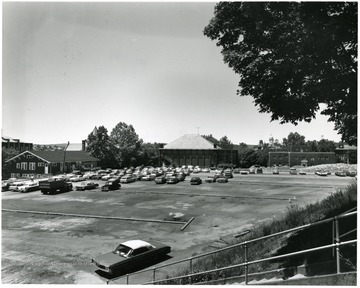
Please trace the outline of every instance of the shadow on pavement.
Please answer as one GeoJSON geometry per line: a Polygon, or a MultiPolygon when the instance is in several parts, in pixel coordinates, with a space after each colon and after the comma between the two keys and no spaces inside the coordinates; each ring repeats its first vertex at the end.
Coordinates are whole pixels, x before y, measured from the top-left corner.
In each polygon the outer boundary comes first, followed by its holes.
{"type": "Polygon", "coordinates": [[[116,272],[112,275],[101,270],[96,270],[95,273],[104,278],[108,280],[113,280],[111,279],[117,278],[121,276],[125,276],[126,274],[130,274],[136,272],[137,272],[146,268],[148,268],[155,265],[167,260],[168,260],[174,257],[172,257],[168,255],[166,255],[156,260],[158,261],[150,261],[152,262],[147,261],[143,263],[142,263],[136,267],[130,268],[131,269],[123,268],[122,271],[116,272]]]}

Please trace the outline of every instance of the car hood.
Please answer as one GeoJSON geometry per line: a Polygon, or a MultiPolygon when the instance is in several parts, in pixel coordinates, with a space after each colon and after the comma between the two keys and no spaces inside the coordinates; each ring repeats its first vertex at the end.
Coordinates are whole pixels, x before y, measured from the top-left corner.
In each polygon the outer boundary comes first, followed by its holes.
{"type": "Polygon", "coordinates": [[[111,252],[104,254],[94,258],[93,260],[98,263],[103,265],[107,267],[109,267],[117,263],[127,260],[129,258],[126,258],[120,255],[121,254],[116,254],[112,252],[111,252]]]}

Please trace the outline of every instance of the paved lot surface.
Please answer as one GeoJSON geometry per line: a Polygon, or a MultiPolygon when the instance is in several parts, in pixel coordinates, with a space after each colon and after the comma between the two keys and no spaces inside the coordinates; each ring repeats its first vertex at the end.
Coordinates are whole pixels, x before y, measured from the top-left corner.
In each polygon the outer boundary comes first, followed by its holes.
{"type": "MultiPolygon", "coordinates": [[[[236,175],[226,184],[215,183],[193,186],[189,184],[190,176],[185,181],[174,185],[166,184],[158,185],[153,182],[137,182],[129,184],[122,184],[121,190],[106,192],[102,192],[98,189],[89,191],[75,191],[54,195],[43,195],[38,191],[28,193],[2,192],[2,283],[42,284],[101,284],[106,280],[98,275],[96,267],[90,262],[92,257],[111,251],[121,242],[132,239],[156,240],[172,246],[170,258],[160,264],[169,263],[214,249],[220,237],[230,237],[263,221],[279,216],[286,211],[290,199],[298,205],[316,202],[340,188],[347,186],[353,178],[343,178],[332,175],[325,177],[313,175],[266,174],[260,175],[236,175]],[[104,219],[10,212],[5,209],[80,214],[119,217],[123,220],[104,219]],[[161,223],[161,220],[172,220],[170,213],[183,213],[182,222],[161,223]],[[183,224],[193,217],[194,221],[182,232],[183,224]]],[[[143,282],[151,279],[151,275],[140,275],[137,281],[143,282]]],[[[197,174],[204,180],[210,174],[197,174]]],[[[124,283],[121,278],[117,283],[124,283]]]]}

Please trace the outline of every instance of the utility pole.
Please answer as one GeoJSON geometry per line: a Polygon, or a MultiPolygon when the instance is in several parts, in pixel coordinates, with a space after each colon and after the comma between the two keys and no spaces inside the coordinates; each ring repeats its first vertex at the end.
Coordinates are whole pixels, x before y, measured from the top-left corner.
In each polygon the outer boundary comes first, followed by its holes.
{"type": "Polygon", "coordinates": [[[63,165],[63,173],[65,173],[65,163],[66,155],[66,151],[70,143],[69,140],[67,144],[67,145],[64,150],[63,165]]]}

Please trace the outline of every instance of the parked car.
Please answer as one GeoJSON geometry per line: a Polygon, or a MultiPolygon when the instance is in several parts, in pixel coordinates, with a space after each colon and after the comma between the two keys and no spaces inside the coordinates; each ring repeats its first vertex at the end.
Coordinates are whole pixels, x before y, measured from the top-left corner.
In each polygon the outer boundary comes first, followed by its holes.
{"type": "Polygon", "coordinates": [[[353,177],[354,177],[358,174],[357,173],[356,171],[347,171],[346,174],[346,176],[353,177]]]}
{"type": "Polygon", "coordinates": [[[205,173],[209,173],[210,172],[210,168],[205,167],[201,169],[201,172],[205,173]]]}
{"type": "Polygon", "coordinates": [[[319,170],[320,171],[316,171],[315,174],[319,176],[326,176],[329,174],[325,171],[319,170]]]}
{"type": "Polygon", "coordinates": [[[152,181],[157,177],[152,174],[148,174],[148,175],[142,177],[141,180],[142,181],[152,181]]]}
{"type": "Polygon", "coordinates": [[[10,186],[10,183],[6,181],[2,181],[2,191],[8,191],[10,186]]]}
{"type": "Polygon", "coordinates": [[[300,170],[299,173],[299,175],[306,175],[306,172],[304,170],[300,170]]]}
{"type": "Polygon", "coordinates": [[[154,181],[155,181],[156,184],[162,184],[166,183],[167,180],[165,176],[158,176],[160,177],[156,177],[154,181]]]}
{"type": "Polygon", "coordinates": [[[83,191],[88,190],[95,189],[99,187],[99,184],[91,181],[85,181],[87,182],[83,182],[78,186],[76,186],[76,190],[81,190],[83,191]]]}
{"type": "Polygon", "coordinates": [[[233,171],[234,174],[240,174],[240,169],[239,168],[235,168],[233,171]]]}
{"type": "Polygon", "coordinates": [[[221,176],[217,178],[216,182],[219,183],[227,183],[228,182],[228,178],[225,176],[221,176]]]}
{"type": "Polygon", "coordinates": [[[86,179],[81,175],[76,175],[74,176],[69,178],[70,181],[73,182],[78,182],[83,181],[86,179]]]}
{"type": "Polygon", "coordinates": [[[18,191],[22,193],[34,191],[36,191],[40,189],[39,184],[39,182],[35,181],[31,182],[28,182],[23,185],[18,187],[18,191]]]}
{"type": "Polygon", "coordinates": [[[107,174],[103,176],[102,175],[101,180],[106,181],[110,179],[110,177],[111,179],[113,175],[107,174]]]}
{"type": "Polygon", "coordinates": [[[175,176],[170,176],[172,177],[168,177],[166,183],[169,184],[176,184],[180,182],[180,180],[175,176]]]}
{"type": "Polygon", "coordinates": [[[111,178],[101,187],[101,191],[105,191],[114,190],[120,189],[121,185],[120,183],[120,179],[118,178],[111,178]]]}
{"type": "Polygon", "coordinates": [[[335,174],[337,176],[341,177],[345,177],[346,175],[346,171],[344,171],[338,170],[340,171],[336,171],[335,174]]]}
{"type": "Polygon", "coordinates": [[[232,174],[231,170],[225,170],[224,175],[225,176],[228,178],[233,178],[233,174],[232,174]]]}
{"type": "Polygon", "coordinates": [[[184,181],[186,177],[186,175],[182,172],[178,173],[176,176],[179,180],[180,181],[184,181]]]}
{"type": "Polygon", "coordinates": [[[297,171],[296,168],[290,168],[290,169],[289,173],[293,175],[297,175],[297,171]]]}
{"type": "Polygon", "coordinates": [[[274,175],[278,175],[279,173],[279,169],[276,167],[275,167],[272,172],[274,175]]]}
{"type": "Polygon", "coordinates": [[[134,182],[137,180],[131,175],[127,174],[123,176],[120,179],[120,183],[129,183],[134,182]]]}
{"type": "Polygon", "coordinates": [[[220,175],[214,175],[212,176],[208,176],[205,180],[206,183],[212,183],[216,182],[216,181],[219,176],[220,175]]]}
{"type": "Polygon", "coordinates": [[[19,188],[24,185],[25,185],[25,182],[21,181],[23,182],[16,182],[10,183],[9,187],[9,191],[19,191],[19,188]]]}
{"type": "Polygon", "coordinates": [[[249,174],[255,174],[256,170],[255,166],[251,166],[249,169],[249,174]]]}
{"type": "Polygon", "coordinates": [[[249,174],[249,170],[243,169],[241,169],[240,172],[241,175],[245,175],[249,174]]]}
{"type": "Polygon", "coordinates": [[[190,184],[193,185],[198,185],[202,184],[202,182],[201,178],[197,177],[192,177],[190,181],[190,184]]]}
{"type": "Polygon", "coordinates": [[[166,255],[171,252],[171,247],[162,243],[153,241],[151,243],[141,240],[131,240],[120,244],[114,251],[101,255],[92,259],[92,263],[94,263],[99,269],[112,275],[116,273],[120,273],[131,269],[135,269],[138,267],[143,267],[144,262],[150,264],[155,260],[153,259],[158,259],[166,255]]]}

